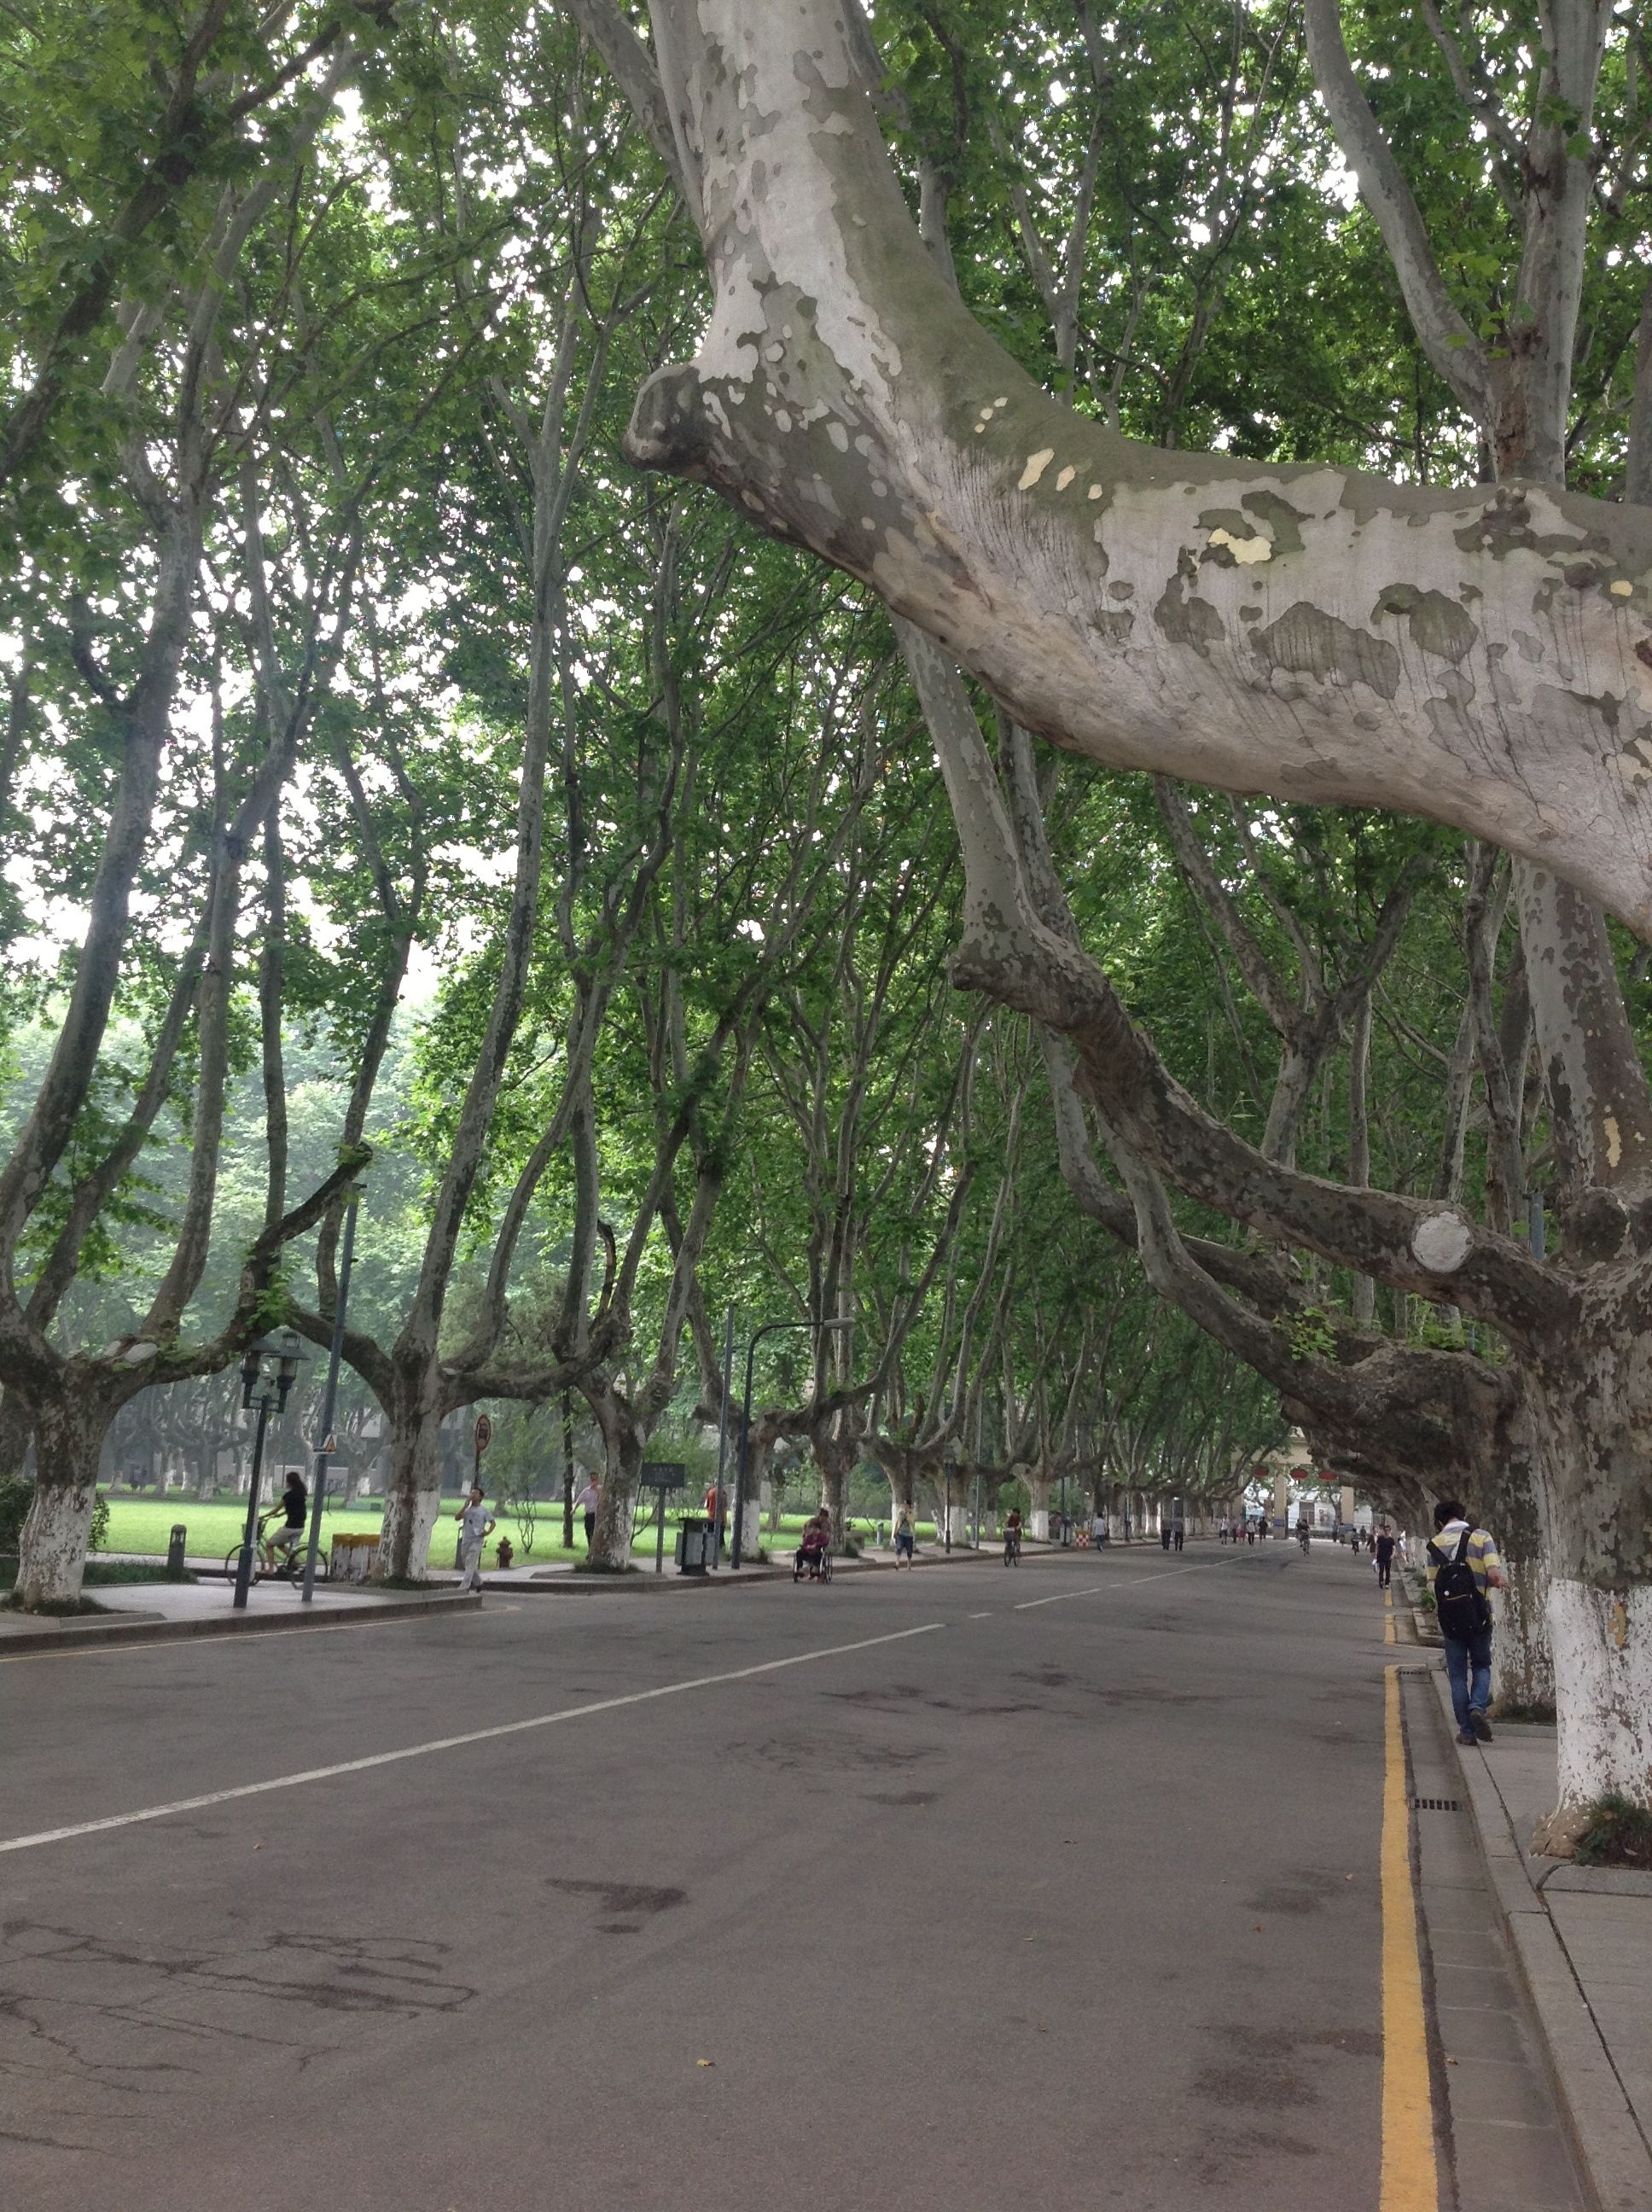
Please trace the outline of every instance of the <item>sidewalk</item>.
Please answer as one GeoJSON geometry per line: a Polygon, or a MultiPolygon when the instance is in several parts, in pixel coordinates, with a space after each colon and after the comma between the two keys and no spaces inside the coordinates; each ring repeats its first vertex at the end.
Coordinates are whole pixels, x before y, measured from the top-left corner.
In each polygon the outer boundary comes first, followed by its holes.
{"type": "Polygon", "coordinates": [[[1652,1874],[1588,1868],[1531,1854],[1527,1847],[1538,1819],[1552,1809],[1556,1794],[1554,1728],[1498,1723],[1490,1747],[1458,1746],[1443,1669],[1429,1667],[1508,1941],[1544,2033],[1558,2099],[1580,2169],[1588,2179],[1600,2212],[1646,2212],[1652,2204],[1652,1874]]]}
{"type": "Polygon", "coordinates": [[[446,1589],[429,1595],[407,1591],[368,1589],[361,1585],[317,1583],[312,1604],[303,1605],[298,1589],[285,1582],[262,1581],[249,1589],[247,1609],[237,1614],[231,1607],[232,1586],[222,1579],[194,1584],[162,1583],[100,1586],[88,1593],[100,1612],[60,1619],[0,1609],[0,1658],[28,1650],[129,1643],[187,1636],[301,1630],[313,1626],[372,1626],[392,1618],[474,1609],[481,1601],[477,1597],[446,1589]]]}

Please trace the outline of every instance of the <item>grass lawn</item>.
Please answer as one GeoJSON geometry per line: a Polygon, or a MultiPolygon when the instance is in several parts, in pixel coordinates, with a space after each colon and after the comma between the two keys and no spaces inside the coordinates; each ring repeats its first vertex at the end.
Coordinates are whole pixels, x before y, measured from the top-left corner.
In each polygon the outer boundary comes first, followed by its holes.
{"type": "MultiPolygon", "coordinates": [[[[192,1558],[222,1559],[240,1544],[245,1522],[246,1499],[200,1502],[179,1492],[164,1500],[110,1495],[107,1551],[165,1556],[172,1526],[181,1522],[187,1528],[187,1551],[192,1558]]],[[[585,1556],[583,1533],[577,1522],[574,1551],[570,1553],[562,1548],[561,1505],[540,1502],[534,1510],[535,1538],[531,1553],[525,1553],[514,1514],[507,1513],[484,1549],[483,1570],[495,1566],[498,1539],[507,1536],[514,1549],[513,1565],[550,1565],[585,1556]]],[[[334,1533],[374,1533],[381,1522],[381,1503],[369,1500],[330,1509],[324,1517],[323,1553],[334,1533]]],[[[431,1548],[432,1565],[440,1571],[454,1565],[457,1532],[452,1517],[461,1501],[445,1497],[431,1548]]],[[[808,1516],[796,1513],[784,1515],[779,1534],[762,1531],[763,1547],[780,1556],[794,1549],[808,1516]]],[[[635,1537],[633,1556],[641,1565],[652,1564],[657,1535],[652,1525],[635,1537]]],[[[856,1540],[864,1545],[872,1542],[874,1523],[857,1519],[853,1525],[856,1540]]],[[[674,1553],[676,1515],[668,1516],[665,1550],[668,1562],[674,1553]]],[[[933,1528],[923,1522],[917,1530],[920,1545],[935,1541],[933,1528]]]]}

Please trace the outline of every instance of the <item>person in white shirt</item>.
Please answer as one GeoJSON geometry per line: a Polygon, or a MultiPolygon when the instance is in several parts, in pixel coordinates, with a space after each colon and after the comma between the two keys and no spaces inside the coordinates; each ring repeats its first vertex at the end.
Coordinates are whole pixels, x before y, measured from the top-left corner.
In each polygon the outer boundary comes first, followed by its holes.
{"type": "Polygon", "coordinates": [[[588,1553],[592,1547],[597,1512],[599,1502],[599,1492],[594,1478],[588,1478],[585,1486],[574,1498],[575,1509],[582,1513],[588,1553]]]}
{"type": "Polygon", "coordinates": [[[471,1487],[468,1500],[457,1515],[461,1525],[459,1563],[461,1590],[482,1590],[480,1565],[485,1540],[497,1524],[483,1503],[483,1486],[476,1482],[471,1487]]]}

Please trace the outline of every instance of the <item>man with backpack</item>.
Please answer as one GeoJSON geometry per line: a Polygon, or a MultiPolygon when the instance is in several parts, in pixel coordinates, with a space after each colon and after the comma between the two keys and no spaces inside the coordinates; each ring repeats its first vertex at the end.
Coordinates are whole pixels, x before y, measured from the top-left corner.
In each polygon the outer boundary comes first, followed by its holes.
{"type": "Polygon", "coordinates": [[[1471,1527],[1460,1500],[1440,1500],[1434,1510],[1435,1536],[1426,1548],[1435,1570],[1434,1591],[1460,1744],[1488,1743],[1492,1740],[1486,1710],[1490,1699],[1493,1632],[1488,1589],[1505,1587],[1501,1560],[1493,1539],[1485,1529],[1471,1527]]]}

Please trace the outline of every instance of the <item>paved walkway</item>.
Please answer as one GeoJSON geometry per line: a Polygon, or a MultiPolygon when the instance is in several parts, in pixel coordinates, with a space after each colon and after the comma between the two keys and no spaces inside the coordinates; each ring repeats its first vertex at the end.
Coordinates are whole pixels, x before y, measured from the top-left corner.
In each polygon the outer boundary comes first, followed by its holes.
{"type": "Polygon", "coordinates": [[[50,1642],[94,1644],[109,1639],[112,1632],[173,1629],[192,1634],[213,1630],[298,1625],[307,1615],[332,1622],[365,1620],[380,1613],[404,1614],[434,1603],[452,1607],[454,1596],[446,1594],[434,1601],[404,1590],[380,1590],[360,1585],[317,1583],[311,1606],[303,1606],[298,1587],[277,1580],[262,1581],[249,1589],[247,1607],[238,1614],[232,1607],[233,1585],[221,1579],[195,1583],[161,1582],[97,1586],[85,1593],[100,1609],[96,1613],[62,1618],[23,1613],[0,1607],[0,1651],[50,1642]]]}
{"type": "Polygon", "coordinates": [[[1645,2212],[1652,2204],[1652,1874],[1587,1868],[1531,1854],[1527,1848],[1535,1823],[1554,1808],[1556,1788],[1555,1729],[1497,1723],[1491,1747],[1452,1747],[1497,1886],[1506,1922],[1552,2047],[1563,2094],[1571,2100],[1570,2123],[1586,2157],[1596,2166],[1600,2201],[1613,2212],[1645,2212]]]}

